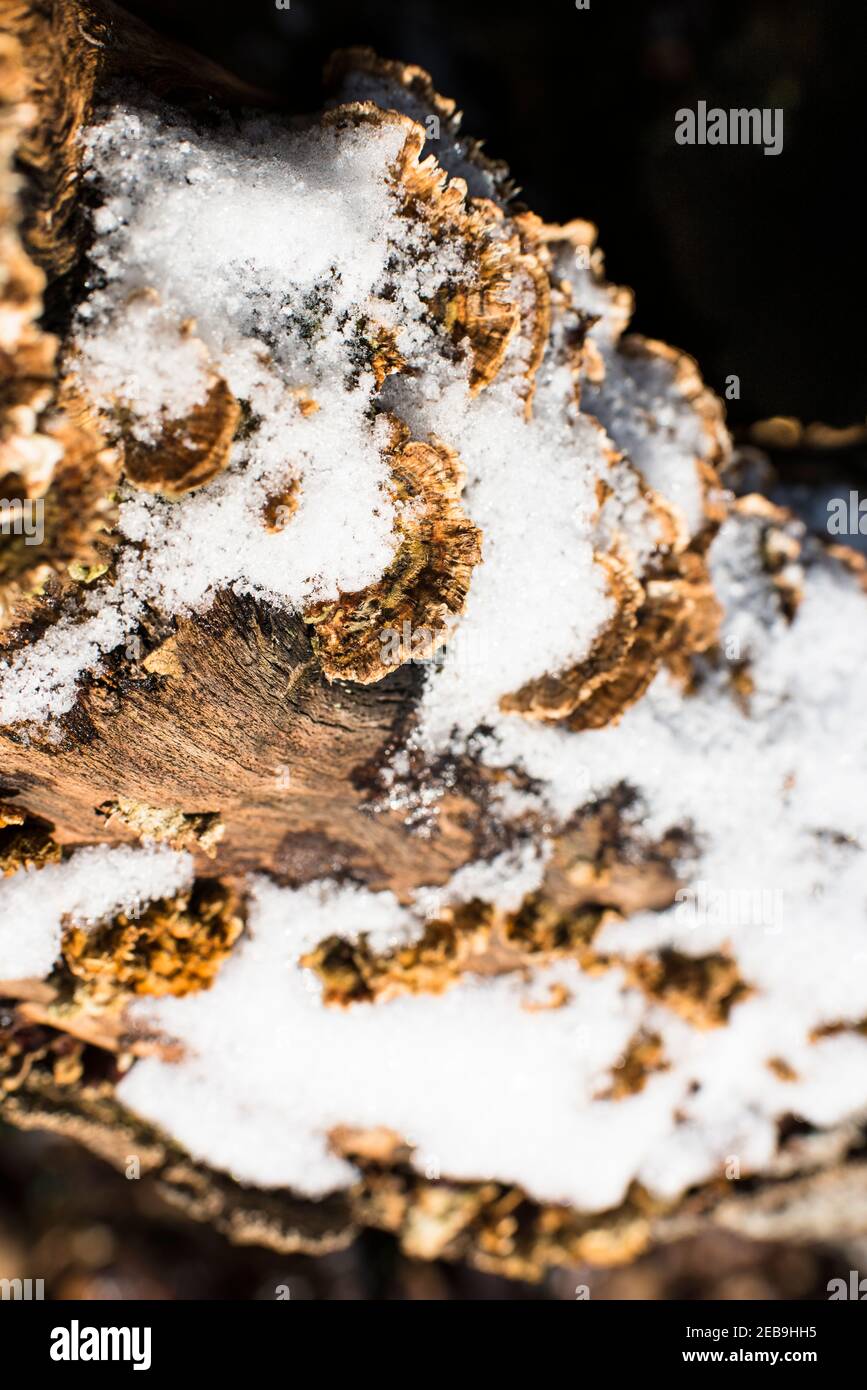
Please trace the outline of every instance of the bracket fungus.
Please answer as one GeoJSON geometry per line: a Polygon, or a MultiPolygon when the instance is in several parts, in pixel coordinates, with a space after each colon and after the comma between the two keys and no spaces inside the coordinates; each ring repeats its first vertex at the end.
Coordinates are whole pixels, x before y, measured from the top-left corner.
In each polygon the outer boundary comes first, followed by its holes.
{"type": "Polygon", "coordinates": [[[153,35],[103,0],[5,4],[9,31],[0,41],[0,471],[8,496],[47,504],[42,545],[0,537],[0,997],[0,1098],[9,1121],[69,1133],[113,1160],[134,1151],[164,1197],[239,1239],[297,1251],[336,1248],[364,1224],[393,1232],[413,1256],[472,1259],[480,1268],[535,1278],[551,1263],[628,1261],[653,1241],[713,1222],[756,1235],[800,1239],[813,1184],[822,1183],[825,1228],[867,1229],[865,923],[867,599],[858,565],[760,498],[733,499],[718,480],[730,448],[721,407],[686,354],[627,332],[632,295],[608,283],[591,224],[547,225],[518,203],[506,170],[461,133],[458,113],[423,71],[353,48],[331,59],[324,112],[300,118],[153,35]],[[51,294],[57,338],[41,329],[43,297],[51,294]],[[731,1154],[749,1185],[724,1180],[731,1154]]]}
{"type": "Polygon", "coordinates": [[[407,439],[408,430],[395,420],[395,439],[387,455],[391,471],[390,493],[394,503],[397,540],[394,557],[377,584],[359,594],[347,594],[307,609],[304,620],[313,627],[313,647],[325,676],[365,683],[379,680],[405,661],[429,658],[449,637],[449,623],[462,612],[474,567],[481,560],[480,533],[459,507],[464,475],[457,454],[435,438],[429,443],[407,439]]]}

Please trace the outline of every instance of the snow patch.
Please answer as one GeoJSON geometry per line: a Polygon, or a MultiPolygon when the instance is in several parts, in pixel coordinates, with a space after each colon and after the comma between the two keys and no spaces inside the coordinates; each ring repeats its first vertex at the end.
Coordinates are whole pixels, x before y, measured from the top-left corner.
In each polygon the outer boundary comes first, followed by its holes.
{"type": "Polygon", "coordinates": [[[193,857],[162,846],[150,845],[143,847],[86,847],[76,851],[66,860],[39,868],[21,869],[0,882],[0,979],[43,978],[50,972],[59,954],[63,926],[68,923],[87,928],[121,911],[134,916],[147,902],[176,893],[189,886],[193,878],[193,857]]]}

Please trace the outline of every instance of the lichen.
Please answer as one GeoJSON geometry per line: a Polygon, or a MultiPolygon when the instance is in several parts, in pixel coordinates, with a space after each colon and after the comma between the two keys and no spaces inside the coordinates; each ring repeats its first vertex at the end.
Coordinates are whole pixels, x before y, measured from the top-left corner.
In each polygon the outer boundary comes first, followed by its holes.
{"type": "Polygon", "coordinates": [[[155,808],[130,799],[120,798],[102,803],[97,809],[111,828],[112,823],[126,825],[138,836],[169,844],[174,850],[199,849],[211,858],[215,856],[217,846],[225,831],[225,827],[218,812],[187,812],[177,808],[155,808]]]}

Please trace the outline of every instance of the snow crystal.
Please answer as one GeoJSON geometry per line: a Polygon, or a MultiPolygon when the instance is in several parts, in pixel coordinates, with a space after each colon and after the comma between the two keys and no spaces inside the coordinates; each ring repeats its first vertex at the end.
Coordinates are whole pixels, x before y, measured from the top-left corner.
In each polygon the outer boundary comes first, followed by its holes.
{"type": "MultiPolygon", "coordinates": [[[[106,283],[91,294],[79,311],[77,370],[87,391],[105,394],[100,367],[126,332],[130,313],[142,314],[136,294],[144,285],[157,293],[164,319],[193,325],[196,340],[243,406],[248,424],[233,445],[230,468],[208,486],[178,501],[128,492],[118,519],[121,533],[144,548],[140,560],[127,559],[127,581],[169,615],[203,608],[221,587],[258,595],[294,608],[376,582],[395,551],[394,520],[384,453],[389,431],[368,418],[375,379],[364,356],[363,327],[394,311],[377,296],[398,219],[386,176],[405,134],[400,127],[292,132],[278,122],[258,118],[212,132],[181,127],[154,112],[116,108],[87,133],[87,172],[112,218],[91,254],[106,283]],[[292,485],[297,484],[297,507],[280,530],[268,531],[264,523],[265,504],[292,485]]],[[[144,338],[123,390],[150,408],[166,394],[163,333],[144,338]]]]}
{"type": "Polygon", "coordinates": [[[8,659],[0,660],[0,725],[24,721],[41,722],[72,708],[83,672],[100,670],[102,654],[119,645],[125,638],[129,629],[120,608],[107,603],[97,614],[81,620],[61,619],[40,638],[8,659]]]}
{"type": "MultiPolygon", "coordinates": [[[[244,1180],[318,1196],[355,1180],[354,1169],[328,1150],[327,1132],[338,1125],[386,1125],[414,1137],[419,1167],[436,1155],[442,1171],[469,1178],[499,1176],[555,1197],[571,1195],[616,1201],[629,1160],[583,1158],[591,1132],[579,1099],[588,1100],[607,1063],[624,1048],[638,1019],[638,999],[623,997],[616,973],[590,980],[569,964],[544,972],[546,981],[565,980],[575,996],[568,1009],[545,1014],[526,1012],[527,986],[516,977],[457,985],[443,995],[398,998],[375,1006],[336,1010],[325,1007],[293,961],[310,937],[352,933],[357,903],[338,889],[324,903],[319,889],[282,890],[261,880],[257,885],[249,933],[230,958],[210,992],[188,997],[182,1008],[137,1004],[135,1017],[184,1040],[187,1057],[176,1067],[149,1058],[137,1063],[119,1086],[120,1100],[174,1134],[187,1148],[244,1180]]],[[[605,1128],[615,1153],[622,1152],[628,1126],[612,1105],[605,1128]]]]}
{"type": "Polygon", "coordinates": [[[648,484],[680,509],[691,536],[698,532],[704,520],[703,490],[696,460],[708,456],[710,446],[695,407],[674,388],[674,369],[669,361],[653,356],[627,356],[615,351],[607,355],[605,379],[599,386],[587,382],[582,400],[583,408],[598,418],[618,447],[637,465],[648,484]]]}
{"type": "MultiPolygon", "coordinates": [[[[117,529],[126,542],[118,563],[119,589],[171,616],[201,610],[225,587],[292,608],[364,588],[378,580],[394,554],[396,535],[386,453],[391,428],[380,408],[392,409],[420,439],[439,438],[457,451],[467,471],[464,506],[483,533],[483,564],[473,573],[466,614],[424,699],[420,740],[430,748],[487,720],[505,692],[583,659],[614,608],[595,557],[599,478],[611,467],[608,441],[592,421],[574,412],[572,376],[561,355],[549,353],[539,373],[533,418],[524,419],[523,385],[530,348],[526,335],[515,334],[499,378],[474,400],[468,393],[468,358],[455,361],[447,336],[427,311],[431,298],[473,276],[454,240],[434,240],[425,224],[402,215],[388,177],[406,132],[399,123],[294,130],[269,117],[197,130],[145,105],[141,110],[113,106],[85,135],[85,172],[98,198],[92,291],[78,309],[70,366],[98,404],[123,410],[132,433],[149,440],[160,423],[201,402],[210,374],[222,376],[245,411],[227,469],[204,487],[176,501],[123,488],[117,529]],[[409,367],[378,391],[370,364],[370,342],[388,329],[409,367]],[[284,527],[265,529],[266,507],[291,489],[293,507],[284,527]]],[[[15,684],[8,708],[20,717],[43,718],[69,708],[76,675],[68,641],[59,692],[27,709],[26,693],[44,680],[15,684]]],[[[104,630],[81,628],[80,673],[116,640],[117,623],[107,616],[104,630]]],[[[643,554],[647,513],[639,499],[618,518],[643,554]]],[[[21,666],[51,662],[53,650],[38,643],[21,666]]],[[[521,289],[530,307],[530,280],[521,289]]]]}
{"type": "Polygon", "coordinates": [[[425,390],[417,390],[417,381],[398,376],[386,382],[382,398],[421,435],[434,434],[454,444],[467,471],[462,504],[482,532],[483,563],[473,572],[466,607],[435,671],[430,672],[422,699],[417,741],[432,750],[496,717],[500,698],[529,681],[581,661],[614,611],[602,570],[594,561],[597,478],[608,469],[604,435],[586,418],[571,416],[566,402],[572,386],[554,373],[538,382],[534,415],[527,421],[511,369],[521,344],[513,346],[499,377],[471,402],[467,394],[466,369],[441,363],[429,349],[411,362],[422,374],[425,390]]]}
{"type": "MultiPolygon", "coordinates": [[[[95,403],[122,416],[134,438],[153,444],[160,427],[204,401],[210,381],[221,376],[242,405],[244,424],[233,444],[229,467],[209,485],[173,502],[123,488],[117,529],[126,543],[117,566],[120,592],[170,615],[200,611],[225,587],[299,610],[314,601],[361,589],[378,580],[394,554],[396,540],[387,451],[391,428],[370,409],[375,390],[370,343],[400,309],[383,297],[392,242],[408,236],[388,176],[406,132],[399,124],[291,131],[287,123],[258,118],[195,131],[154,110],[115,106],[85,134],[85,175],[103,202],[96,212],[92,291],[78,308],[69,365],[95,403]],[[290,493],[285,526],[266,530],[266,505],[290,493]]],[[[0,707],[6,720],[43,720],[69,709],[79,676],[127,635],[118,594],[96,587],[104,611],[33,644],[0,673],[0,707]]],[[[427,272],[408,277],[416,313],[438,281],[427,272]]],[[[456,251],[445,250],[439,277],[455,271],[456,251]]]]}
{"type": "Polygon", "coordinates": [[[188,333],[165,312],[153,296],[139,295],[117,310],[99,331],[92,331],[81,340],[79,372],[95,405],[107,410],[117,403],[125,409],[131,434],[143,443],[156,444],[163,424],[183,418],[192,408],[205,402],[209,383],[207,354],[201,342],[188,333]]]}
{"type": "MultiPolygon", "coordinates": [[[[241,942],[209,993],[135,1006],[137,1019],[185,1043],[184,1061],[139,1060],[119,1087],[122,1101],[172,1134],[194,1154],[244,1180],[318,1196],[354,1181],[354,1168],[330,1151],[326,1136],[336,1125],[385,1126],[413,1138],[418,1168],[433,1158],[449,1177],[517,1182],[540,1200],[569,1201],[591,1211],[618,1204],[635,1178],[663,1196],[717,1173],[735,1153],[746,1172],[767,1162],[774,1151],[777,1116],[791,1107],[814,1123],[831,1124],[863,1106],[867,1042],[851,1038],[809,1044],[806,1032],[840,1010],[867,1009],[867,981],[852,979],[852,934],[835,935],[822,970],[839,982],[830,995],[812,988],[817,970],[787,959],[793,943],[756,932],[749,965],[766,961],[758,996],[737,1006],[727,1028],[701,1032],[625,985],[620,969],[589,977],[572,961],[536,970],[532,985],[516,976],[465,979],[440,996],[407,996],[342,1010],[326,1007],[295,961],[314,939],[336,934],[352,938],[359,920],[359,890],[282,890],[261,880],[256,886],[248,937],[241,942]],[[639,1028],[660,1035],[669,1069],[650,1078],[642,1093],[615,1102],[598,1099],[639,1028]],[[541,991],[564,985],[568,1001],[556,1010],[531,1010],[541,991]],[[784,1084],[766,1064],[772,1055],[783,1055],[796,1066],[798,1081],[784,1084]],[[797,974],[802,984],[794,997],[789,986],[797,974]]],[[[391,901],[381,909],[391,919],[391,901]]]]}
{"type": "Polygon", "coordinates": [[[505,851],[490,860],[471,862],[454,873],[444,886],[418,888],[414,894],[413,909],[427,918],[435,917],[446,905],[466,903],[475,899],[496,905],[504,911],[515,911],[525,898],[541,885],[545,864],[549,855],[549,846],[529,842],[513,850],[505,851]]]}
{"type": "Polygon", "coordinates": [[[177,893],[193,881],[193,861],[191,855],[155,845],[140,847],[86,847],[75,851],[68,859],[39,868],[20,869],[0,882],[0,979],[42,978],[49,973],[59,955],[62,930],[66,923],[87,927],[121,911],[133,915],[151,900],[177,893]]]}

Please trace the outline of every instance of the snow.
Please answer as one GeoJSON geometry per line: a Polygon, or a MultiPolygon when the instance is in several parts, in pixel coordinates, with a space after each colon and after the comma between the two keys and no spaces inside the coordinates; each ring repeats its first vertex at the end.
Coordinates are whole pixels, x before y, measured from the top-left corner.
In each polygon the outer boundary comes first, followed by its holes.
{"type": "MultiPolygon", "coordinates": [[[[554,279],[565,278],[570,284],[574,311],[596,319],[588,335],[601,354],[605,369],[604,381],[583,380],[582,410],[597,417],[619,448],[640,468],[646,481],[679,508],[691,536],[700,529],[704,513],[702,484],[695,461],[709,456],[710,443],[690,405],[673,387],[676,367],[663,357],[623,354],[618,345],[632,313],[631,293],[607,284],[602,277],[602,255],[587,244],[573,245],[566,239],[552,247],[555,261],[554,279]]],[[[467,156],[471,141],[441,119],[431,127],[428,119],[435,114],[414,88],[404,86],[390,75],[349,69],[339,85],[340,100],[372,100],[383,107],[403,112],[437,135],[427,147],[450,174],[464,179],[472,196],[490,199],[509,210],[492,172],[467,156]]]]}
{"type": "Polygon", "coordinates": [[[550,849],[549,845],[527,842],[514,849],[505,851],[491,859],[471,862],[456,871],[443,887],[422,887],[414,893],[413,909],[427,918],[435,917],[444,906],[467,903],[475,899],[482,902],[495,903],[504,911],[515,911],[527,896],[541,886],[550,849]]]}
{"type": "MultiPolygon", "coordinates": [[[[418,1168],[435,1159],[448,1174],[522,1181],[531,1175],[537,1191],[585,1193],[575,1159],[589,1133],[578,1102],[633,1032],[637,1000],[620,999],[616,975],[592,981],[570,965],[544,972],[545,982],[566,981],[576,992],[569,1009],[548,1014],[526,1012],[527,986],[515,977],[456,986],[444,995],[401,998],[370,1008],[336,1011],[325,1008],[293,960],[311,937],[329,935],[354,919],[355,902],[338,888],[323,904],[319,889],[283,890],[259,880],[247,939],[233,954],[210,992],[192,997],[184,1010],[138,1005],[136,1018],[182,1038],[189,1052],[176,1068],[148,1060],[137,1063],[118,1088],[121,1101],[173,1133],[186,1147],[244,1180],[272,1187],[288,1184],[313,1197],[353,1182],[356,1172],[328,1150],[327,1131],[338,1125],[386,1125],[415,1138],[418,1168]]],[[[604,1160],[592,1177],[604,1200],[615,1200],[623,1166],[604,1160]]],[[[616,1147],[627,1129],[616,1107],[610,1107],[607,1131],[616,1147]]]]}
{"type": "MultiPolygon", "coordinates": [[[[140,109],[112,106],[85,134],[85,174],[97,198],[91,291],[78,309],[69,364],[85,392],[109,413],[120,409],[133,436],[153,444],[159,426],[201,403],[212,380],[221,376],[244,407],[246,424],[234,443],[228,468],[205,487],[174,501],[124,487],[120,493],[118,589],[168,616],[204,611],[220,589],[233,589],[297,611],[317,601],[360,590],[378,581],[394,554],[396,535],[387,456],[391,410],[421,439],[439,438],[457,451],[467,472],[463,504],[483,534],[483,562],[473,574],[466,614],[425,697],[420,742],[429,749],[492,718],[504,693],[583,660],[614,609],[594,554],[617,523],[641,563],[653,546],[648,508],[624,475],[622,497],[599,518],[597,483],[611,480],[611,444],[592,419],[574,409],[572,369],[558,340],[539,371],[532,419],[524,419],[524,382],[531,350],[528,334],[515,334],[497,381],[471,400],[468,356],[455,358],[446,332],[428,313],[430,298],[470,281],[476,272],[453,237],[434,238],[423,220],[405,216],[389,179],[406,131],[400,122],[294,129],[272,117],[196,129],[144,103],[140,109]],[[392,331],[409,367],[377,389],[364,349],[383,328],[392,331]],[[297,507],[281,530],[265,529],[265,505],[294,484],[297,507]]],[[[101,621],[66,631],[57,689],[39,673],[57,657],[49,640],[20,655],[13,680],[0,673],[0,694],[11,719],[45,720],[70,708],[77,679],[121,639],[117,621],[105,612],[101,621]]],[[[519,275],[515,284],[525,309],[532,307],[532,283],[519,275]]],[[[118,605],[115,593],[97,588],[106,609],[118,605]]],[[[676,409],[659,385],[660,411],[676,409]]],[[[640,407],[630,403],[625,413],[633,425],[640,407]]]]}
{"type": "Polygon", "coordinates": [[[709,455],[709,444],[695,409],[673,386],[675,373],[671,363],[658,357],[628,356],[612,351],[606,358],[606,375],[602,385],[585,384],[582,407],[596,416],[619,447],[639,468],[647,483],[679,508],[691,537],[700,529],[704,518],[703,488],[695,460],[709,455]]]}
{"type": "MultiPolygon", "coordinates": [[[[294,963],[316,938],[337,934],[352,939],[379,915],[393,943],[413,938],[413,915],[388,896],[320,886],[293,892],[258,882],[249,938],[239,946],[210,995],[140,1007],[141,1015],[187,1045],[187,1058],[178,1066],[151,1059],[137,1064],[121,1087],[125,1102],[178,1136],[194,1153],[246,1180],[317,1195],[353,1181],[354,1171],[328,1149],[327,1133],[335,1124],[384,1125],[414,1137],[418,1169],[433,1159],[450,1177],[518,1182],[535,1197],[597,1211],[618,1203],[635,1179],[663,1197],[722,1172],[734,1157],[744,1175],[772,1161],[780,1116],[792,1112],[821,1127],[841,1122],[867,1109],[866,1040],[849,1033],[811,1042],[814,1028],[867,1016],[867,876],[860,847],[867,839],[862,769],[867,761],[867,643],[860,590],[821,563],[810,570],[804,601],[791,627],[781,617],[758,577],[756,528],[733,517],[711,551],[717,592],[751,613],[754,696],[762,720],[746,717],[717,674],[689,698],[664,674],[618,727],[576,735],[501,717],[487,755],[539,779],[548,809],[560,817],[626,779],[640,794],[636,822],[646,838],[688,825],[700,850],[697,862],[680,866],[687,886],[670,909],[605,925],[597,945],[618,960],[669,947],[691,956],[730,951],[752,995],[734,1007],[726,1027],[702,1032],[626,984],[619,966],[591,978],[570,961],[536,970],[531,980],[466,978],[441,996],[414,996],[337,1012],[322,1005],[318,985],[294,963]],[[660,1035],[668,1069],[651,1077],[642,1093],[615,1102],[597,1099],[639,1028],[660,1035]],[[571,995],[562,1008],[531,1013],[526,1007],[559,982],[571,995]],[[767,1064],[778,1056],[797,1077],[785,1082],[767,1064]]],[[[541,864],[528,852],[459,871],[447,889],[417,894],[416,911],[484,893],[508,905],[538,884],[541,864]]]]}
{"type": "MultiPolygon", "coordinates": [[[[590,332],[606,367],[603,384],[584,381],[580,415],[563,338],[555,333],[538,373],[532,416],[524,408],[529,337],[516,333],[496,381],[471,398],[468,357],[452,352],[426,303],[469,273],[456,246],[400,213],[387,178],[404,136],[400,126],[300,129],[265,118],[195,130],[147,107],[108,110],[86,138],[88,175],[99,198],[91,292],[79,311],[72,368],[104,409],[120,403],[139,433],[194,406],[215,373],[244,404],[247,422],[224,473],[180,502],[123,490],[118,527],[124,542],[113,583],[92,589],[83,618],[62,620],[28,650],[0,663],[0,719],[46,720],[71,708],[80,676],[132,632],[145,602],[167,616],[203,610],[223,587],[291,609],[375,583],[395,551],[395,509],[388,492],[389,410],[419,439],[437,438],[456,450],[467,473],[462,505],[482,532],[483,562],[473,573],[466,610],[440,660],[428,666],[411,747],[395,755],[389,804],[401,805],[401,777],[424,756],[470,751],[491,771],[522,772],[528,791],[504,783],[498,811],[508,821],[533,810],[552,831],[624,783],[635,791],[631,831],[650,845],[675,829],[689,835],[678,896],[669,908],[606,924],[597,943],[614,964],[592,977],[571,961],[495,978],[464,977],[443,993],[331,1008],[298,957],[334,934],[384,952],[411,943],[443,906],[480,897],[510,911],[541,884],[552,843],[518,847],[417,891],[414,903],[327,881],[295,890],[252,879],[248,929],[208,992],[135,1005],[135,1017],[185,1045],[183,1061],[138,1060],[120,1086],[121,1099],[205,1160],[245,1181],[319,1195],[355,1181],[355,1169],[328,1148],[333,1126],[387,1126],[412,1139],[419,1169],[434,1161],[447,1177],[520,1183],[533,1197],[598,1210],[617,1204],[635,1180],[666,1197],[715,1175],[735,1156],[745,1174],[770,1162],[784,1113],[824,1127],[867,1112],[867,1041],[849,1032],[811,1042],[816,1027],[867,1018],[867,809],[862,788],[867,756],[867,623],[857,582],[814,556],[796,618],[788,623],[761,563],[754,520],[733,514],[709,552],[713,582],[725,609],[723,629],[753,680],[748,713],[734,696],[726,663],[706,658],[690,695],[665,670],[617,725],[577,734],[500,712],[500,701],[527,682],[582,662],[614,611],[595,553],[618,540],[640,573],[659,546],[658,528],[632,464],[680,513],[685,534],[704,520],[698,466],[712,446],[666,360],[618,352],[627,304],[573,256],[574,309],[601,314],[590,332]],[[729,952],[749,992],[724,1027],[701,1031],[627,982],[628,961],[666,948],[691,956],[729,952]],[[598,1099],[638,1030],[660,1035],[667,1066],[626,1100],[598,1099]],[[409,367],[377,389],[363,347],[376,326],[390,328],[409,367]],[[297,482],[299,506],[279,533],[261,525],[265,502],[297,482]],[[553,984],[567,991],[560,1008],[534,1008],[553,984]],[[786,1082],[767,1063],[777,1056],[796,1073],[786,1082]],[[616,488],[599,514],[599,482],[616,488]],[[123,343],[142,343],[129,361],[123,343]]],[[[0,883],[0,974],[46,974],[57,954],[62,918],[90,921],[189,879],[188,857],[155,850],[81,850],[64,863],[0,883]]]]}
{"type": "MultiPolygon", "coordinates": [[[[129,296],[142,286],[153,287],[174,323],[192,323],[213,367],[245,407],[252,427],[233,447],[230,469],[208,487],[177,502],[129,493],[120,511],[120,530],[145,549],[139,562],[128,554],[126,580],[170,615],[202,608],[224,586],[294,607],[363,587],[377,580],[394,553],[393,510],[387,491],[386,428],[369,420],[373,373],[364,370],[355,389],[345,387],[360,319],[377,315],[376,287],[383,277],[396,210],[384,176],[404,137],[400,127],[338,134],[329,129],[293,134],[276,123],[250,119],[231,140],[228,130],[194,132],[167,124],[158,114],[117,109],[89,131],[87,155],[92,181],[105,195],[117,227],[97,241],[92,260],[108,282],[90,296],[80,311],[78,372],[86,390],[102,385],[93,365],[125,330],[129,296]],[[265,503],[294,480],[300,482],[299,508],[282,530],[269,534],[262,521],[265,503]],[[319,408],[306,413],[299,406],[308,398],[319,408]]],[[[161,335],[154,336],[136,362],[135,389],[147,407],[165,389],[161,335]]]]}
{"type": "MultiPolygon", "coordinates": [[[[413,911],[357,890],[318,885],[294,892],[257,882],[250,929],[209,995],[139,1007],[140,1015],[186,1045],[183,1063],[139,1062],[120,1088],[127,1104],[179,1137],[194,1153],[246,1180],[317,1195],[354,1180],[352,1167],[329,1152],[326,1135],[335,1124],[384,1125],[414,1137],[419,1170],[433,1158],[448,1177],[516,1182],[536,1197],[598,1211],[619,1202],[635,1179],[663,1197],[721,1173],[734,1157],[744,1175],[772,1161],[780,1117],[792,1112],[821,1127],[867,1112],[867,1041],[851,1033],[810,1041],[814,1028],[867,1017],[867,877],[861,848],[867,841],[862,769],[867,763],[867,643],[861,591],[822,563],[811,569],[803,603],[792,626],[781,619],[754,577],[756,529],[741,517],[726,523],[712,556],[719,593],[748,605],[756,623],[751,642],[758,719],[744,714],[717,673],[692,697],[663,674],[617,727],[574,735],[502,716],[486,755],[501,766],[520,765],[541,783],[546,809],[560,817],[626,779],[640,795],[635,821],[645,839],[684,825],[692,830],[699,858],[680,866],[685,886],[671,908],[607,923],[596,944],[616,962],[602,976],[587,976],[571,961],[535,970],[531,978],[464,979],[441,996],[410,996],[341,1011],[322,1005],[318,984],[295,963],[315,939],[336,934],[351,939],[381,912],[394,942],[413,937],[413,911]],[[701,1031],[627,984],[617,962],[668,947],[690,956],[729,951],[751,995],[733,1007],[726,1027],[701,1031]],[[615,1101],[598,1100],[638,1029],[660,1035],[668,1069],[650,1077],[642,1093],[615,1101]],[[532,1013],[525,1008],[558,982],[571,994],[564,1007],[532,1013]],[[767,1063],[778,1056],[797,1077],[784,1082],[767,1063]]],[[[510,872],[528,892],[537,884],[540,865],[526,858],[463,869],[445,890],[418,896],[416,909],[434,911],[443,900],[486,893],[510,903],[510,872]]]]}
{"type": "Polygon", "coordinates": [[[383,400],[420,436],[435,435],[454,444],[467,472],[462,504],[482,533],[483,563],[474,572],[465,609],[452,640],[427,680],[420,711],[417,743],[429,752],[495,718],[501,697],[550,672],[562,670],[584,658],[614,610],[603,572],[595,561],[598,479],[608,473],[607,440],[594,424],[571,408],[572,376],[553,361],[542,364],[532,417],[527,421],[518,384],[523,378],[525,344],[514,338],[500,374],[477,398],[469,399],[465,366],[443,362],[428,337],[417,331],[415,343],[404,349],[411,367],[422,374],[423,391],[416,377],[395,376],[384,383],[383,400]]]}
{"type": "MultiPolygon", "coordinates": [[[[735,1157],[744,1176],[774,1158],[778,1119],[788,1111],[825,1127],[867,1111],[867,1040],[848,1034],[809,1041],[816,1026],[867,1016],[867,875],[859,848],[867,839],[862,774],[867,761],[867,634],[860,591],[819,567],[793,627],[774,622],[757,648],[753,672],[766,722],[750,720],[716,684],[689,699],[664,675],[618,727],[576,736],[506,718],[500,721],[500,759],[526,767],[561,817],[586,796],[586,776],[600,795],[625,777],[640,792],[646,838],[689,823],[701,850],[696,864],[681,866],[689,885],[670,909],[607,924],[596,945],[622,960],[667,946],[693,956],[731,950],[752,995],[733,1008],[726,1027],[701,1031],[626,984],[619,966],[592,978],[571,961],[537,970],[531,978],[465,979],[442,995],[418,995],[337,1011],[322,1004],[320,990],[295,962],[311,942],[336,933],[350,939],[379,917],[394,942],[413,939],[413,914],[386,896],[321,885],[294,892],[257,881],[249,932],[208,995],[138,1006],[140,1015],[183,1042],[189,1053],[179,1066],[150,1059],[137,1063],[120,1088],[125,1103],[174,1134],[195,1153],[243,1180],[319,1195],[354,1180],[353,1167],[330,1152],[326,1136],[333,1125],[386,1126],[414,1137],[417,1168],[434,1158],[447,1177],[515,1181],[541,1201],[570,1201],[592,1212],[618,1203],[635,1179],[666,1198],[719,1172],[735,1157]],[[639,1028],[660,1035],[669,1069],[650,1077],[643,1092],[614,1102],[598,1098],[639,1028]],[[566,1005],[536,1013],[524,1008],[557,982],[571,992],[566,1005]],[[767,1064],[774,1057],[789,1063],[797,1080],[782,1081],[767,1064]]],[[[417,909],[481,892],[509,903],[538,884],[539,865],[525,852],[513,898],[503,862],[461,870],[438,899],[418,894],[417,909]]],[[[721,535],[716,578],[723,595],[743,582],[724,566],[743,550],[731,538],[744,521],[732,521],[721,535]]]]}
{"type": "MultiPolygon", "coordinates": [[[[391,325],[400,308],[382,297],[393,240],[408,238],[388,176],[406,133],[400,124],[291,131],[288,124],[258,118],[195,131],[148,107],[138,111],[117,105],[85,134],[85,170],[96,196],[105,199],[96,211],[91,292],[79,308],[68,366],[97,406],[121,411],[134,438],[153,444],[159,428],[202,402],[210,381],[221,376],[244,408],[246,425],[234,442],[229,467],[209,485],[174,502],[122,488],[118,528],[124,544],[118,563],[118,589],[128,609],[132,595],[168,616],[204,610],[221,588],[254,595],[293,610],[374,584],[390,562],[397,543],[387,455],[391,427],[370,409],[376,388],[367,346],[379,328],[391,325]],[[281,530],[266,530],[265,506],[296,483],[298,507],[281,530]]],[[[76,681],[127,634],[117,590],[95,588],[104,611],[34,643],[0,673],[0,705],[5,722],[53,718],[71,707],[76,681]]],[[[416,311],[444,274],[455,274],[455,253],[446,248],[434,273],[421,266],[406,282],[416,311]]]]}
{"type": "Polygon", "coordinates": [[[0,660],[0,724],[27,722],[39,723],[70,709],[74,703],[82,672],[101,670],[102,655],[123,642],[130,626],[124,620],[122,605],[106,604],[98,613],[78,621],[62,618],[33,644],[16,652],[11,658],[0,660]]]}
{"type": "MultiPolygon", "coordinates": [[[[314,940],[337,934],[350,939],[373,913],[391,924],[394,901],[361,907],[359,890],[314,886],[292,891],[258,880],[248,932],[208,993],[135,1006],[137,1020],[183,1042],[187,1053],[182,1063],[140,1060],[119,1086],[123,1103],[171,1133],[194,1154],[246,1181],[318,1196],[354,1181],[354,1168],[331,1152],[326,1137],[335,1126],[387,1126],[413,1138],[418,1170],[433,1160],[450,1178],[515,1181],[540,1200],[573,1202],[585,1210],[600,1210],[618,1203],[636,1178],[664,1197],[720,1172],[733,1155],[745,1174],[773,1157],[778,1116],[791,1109],[816,1124],[832,1124],[865,1106],[866,1041],[844,1036],[810,1044],[807,1033],[821,1022],[867,1010],[867,980],[853,971],[853,953],[867,954],[864,929],[851,918],[826,934],[820,971],[815,960],[815,920],[787,922],[784,936],[749,928],[737,938],[741,968],[758,993],[735,1008],[727,1028],[701,1032],[625,985],[620,969],[589,977],[572,961],[536,970],[532,982],[510,974],[492,980],[467,977],[440,996],[410,996],[339,1010],[323,1006],[317,983],[296,962],[314,940]],[[642,1093],[617,1102],[596,1099],[641,1027],[660,1035],[670,1069],[652,1077],[642,1093]],[[534,1011],[527,1007],[555,983],[569,990],[569,1001],[559,1009],[534,1011]],[[775,1055],[793,1064],[799,1080],[786,1084],[766,1064],[775,1055]]],[[[711,945],[663,913],[668,938],[687,950],[711,945]]],[[[640,917],[620,929],[634,951],[647,944],[640,917]]]]}
{"type": "Polygon", "coordinates": [[[151,900],[177,893],[193,882],[193,857],[161,846],[150,845],[142,847],[87,847],[74,851],[68,859],[39,868],[20,869],[0,882],[0,979],[42,978],[50,972],[59,954],[62,931],[65,924],[89,927],[121,911],[134,915],[151,900]]]}
{"type": "MultiPolygon", "coordinates": [[[[132,297],[109,318],[100,332],[87,335],[81,345],[80,374],[95,405],[108,411],[117,401],[129,416],[129,428],[134,437],[146,444],[157,444],[163,425],[183,418],[188,412],[206,400],[209,383],[207,354],[202,343],[168,315],[151,292],[132,297]]],[[[106,222],[97,218],[97,228],[106,222]]]]}

